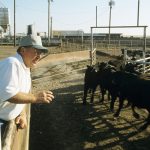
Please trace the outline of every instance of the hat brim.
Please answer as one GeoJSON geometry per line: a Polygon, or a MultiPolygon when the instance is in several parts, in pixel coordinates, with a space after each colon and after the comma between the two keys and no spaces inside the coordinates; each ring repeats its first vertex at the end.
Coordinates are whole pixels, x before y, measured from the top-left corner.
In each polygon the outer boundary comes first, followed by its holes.
{"type": "Polygon", "coordinates": [[[48,49],[47,48],[40,45],[33,45],[32,47],[37,49],[41,51],[43,53],[48,53],[48,49]]]}

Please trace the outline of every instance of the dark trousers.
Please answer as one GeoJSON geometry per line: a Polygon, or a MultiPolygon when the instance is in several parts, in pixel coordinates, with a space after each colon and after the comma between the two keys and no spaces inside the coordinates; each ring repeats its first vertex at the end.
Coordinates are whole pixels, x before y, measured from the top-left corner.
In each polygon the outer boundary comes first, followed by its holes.
{"type": "Polygon", "coordinates": [[[1,119],[0,118],[0,123],[2,123],[1,128],[1,137],[3,140],[3,137],[6,127],[8,123],[9,122],[1,119]]]}

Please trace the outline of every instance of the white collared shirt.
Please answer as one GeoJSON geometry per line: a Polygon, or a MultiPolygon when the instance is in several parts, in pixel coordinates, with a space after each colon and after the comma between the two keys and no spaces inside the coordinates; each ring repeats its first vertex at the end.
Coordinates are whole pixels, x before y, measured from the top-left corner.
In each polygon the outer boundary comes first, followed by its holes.
{"type": "Polygon", "coordinates": [[[14,119],[21,113],[23,109],[25,104],[19,104],[11,103],[8,101],[7,100],[14,96],[19,92],[29,93],[31,86],[31,82],[30,69],[26,67],[21,56],[17,53],[15,56],[9,57],[1,61],[0,62],[0,119],[7,120],[7,121],[10,120],[14,119]]]}

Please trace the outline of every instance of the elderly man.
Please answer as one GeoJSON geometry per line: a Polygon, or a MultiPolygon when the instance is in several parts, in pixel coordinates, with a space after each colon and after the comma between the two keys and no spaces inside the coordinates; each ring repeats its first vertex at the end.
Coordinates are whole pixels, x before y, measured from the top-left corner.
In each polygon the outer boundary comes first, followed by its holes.
{"type": "Polygon", "coordinates": [[[30,94],[31,84],[30,69],[38,63],[40,59],[42,54],[48,52],[46,48],[42,46],[42,44],[40,36],[34,35],[28,35],[21,39],[20,45],[17,51],[16,55],[7,58],[1,61],[0,62],[0,120],[5,122],[14,119],[18,127],[22,129],[26,127],[27,123],[26,122],[26,117],[24,112],[23,112],[25,104],[32,103],[50,103],[54,98],[53,93],[50,91],[43,91],[36,94],[30,94]]]}

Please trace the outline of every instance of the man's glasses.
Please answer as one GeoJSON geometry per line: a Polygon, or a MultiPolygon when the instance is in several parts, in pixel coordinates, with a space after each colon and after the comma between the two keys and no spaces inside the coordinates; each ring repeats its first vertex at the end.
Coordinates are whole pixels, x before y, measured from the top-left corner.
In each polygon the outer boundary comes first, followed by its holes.
{"type": "Polygon", "coordinates": [[[41,57],[45,55],[45,54],[42,50],[38,49],[35,48],[30,46],[26,46],[25,48],[28,48],[33,50],[33,51],[36,55],[41,57]]]}
{"type": "Polygon", "coordinates": [[[42,50],[38,49],[32,47],[32,48],[36,54],[38,56],[43,57],[45,54],[42,50]]]}
{"type": "Polygon", "coordinates": [[[34,48],[34,50],[38,56],[43,56],[44,54],[41,50],[34,48]]]}

